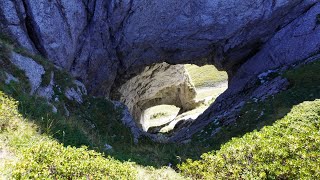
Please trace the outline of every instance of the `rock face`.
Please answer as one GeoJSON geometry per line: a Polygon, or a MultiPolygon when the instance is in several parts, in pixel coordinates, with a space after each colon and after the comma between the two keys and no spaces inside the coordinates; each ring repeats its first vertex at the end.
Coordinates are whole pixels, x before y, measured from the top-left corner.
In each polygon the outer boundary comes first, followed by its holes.
{"type": "Polygon", "coordinates": [[[44,67],[34,61],[33,59],[26,57],[16,53],[12,53],[12,58],[10,59],[12,63],[20,69],[24,71],[29,80],[31,87],[31,94],[34,94],[36,90],[40,87],[42,80],[42,75],[46,74],[45,73],[44,67]]]}
{"type": "Polygon", "coordinates": [[[320,24],[319,20],[320,6],[319,0],[249,0],[245,1],[237,0],[186,0],[174,1],[166,0],[160,1],[138,0],[112,0],[108,1],[100,0],[63,0],[49,1],[16,0],[12,1],[0,1],[0,32],[11,35],[18,43],[33,52],[44,55],[57,65],[69,71],[85,84],[91,94],[108,96],[115,79],[119,82],[124,82],[136,75],[145,67],[156,63],[167,62],[171,64],[187,63],[204,64],[213,64],[220,69],[229,72],[229,89],[201,116],[185,132],[181,132],[171,140],[187,139],[192,133],[218,117],[222,117],[225,111],[235,109],[244,101],[251,97],[255,89],[253,83],[258,79],[258,75],[271,69],[276,69],[302,61],[320,52],[320,24]]]}
{"type": "Polygon", "coordinates": [[[53,63],[70,71],[76,77],[82,80],[92,92],[99,94],[108,94],[110,90],[110,85],[114,80],[119,62],[111,44],[108,21],[108,2],[103,0],[91,0],[87,1],[69,0],[62,0],[52,1],[42,0],[38,1],[28,0],[18,0],[14,1],[0,1],[0,31],[11,35],[18,43],[32,52],[39,53],[50,59],[53,63]]]}
{"type": "Polygon", "coordinates": [[[215,64],[218,68],[228,71],[230,75],[234,74],[236,69],[250,56],[256,53],[276,32],[280,30],[302,14],[319,0],[250,0],[246,1],[234,0],[229,1],[221,0],[205,0],[197,1],[193,0],[169,1],[156,1],[140,0],[132,2],[130,12],[123,25],[121,38],[117,47],[122,56],[120,60],[125,69],[141,66],[142,64],[158,62],[164,60],[171,63],[183,63],[187,62],[215,64]]]}
{"type": "Polygon", "coordinates": [[[146,67],[140,74],[134,77],[128,81],[119,88],[119,92],[121,95],[120,99],[129,109],[129,110],[140,126],[144,123],[143,120],[143,114],[144,110],[157,105],[165,104],[170,105],[174,105],[180,108],[182,112],[193,109],[198,105],[195,101],[196,93],[195,88],[191,82],[190,78],[186,70],[183,65],[170,65],[166,63],[162,63],[146,67]]]}

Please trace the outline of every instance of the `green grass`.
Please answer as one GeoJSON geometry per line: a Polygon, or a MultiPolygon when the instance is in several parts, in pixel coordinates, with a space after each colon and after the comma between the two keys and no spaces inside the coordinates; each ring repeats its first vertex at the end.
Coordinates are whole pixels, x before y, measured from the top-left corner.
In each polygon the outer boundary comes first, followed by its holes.
{"type": "Polygon", "coordinates": [[[149,118],[152,119],[158,119],[162,117],[169,115],[168,114],[164,112],[159,112],[154,114],[149,118]]]}
{"type": "Polygon", "coordinates": [[[74,79],[64,70],[62,69],[57,69],[49,60],[45,58],[40,55],[30,53],[29,51],[23,48],[18,45],[12,40],[7,36],[0,33],[0,58],[3,62],[2,63],[2,68],[5,70],[13,71],[13,75],[14,74],[20,78],[23,78],[23,82],[27,82],[27,79],[23,73],[24,72],[18,69],[18,68],[11,64],[9,59],[10,57],[11,52],[14,52],[30,58],[44,67],[45,71],[45,73],[42,77],[42,81],[41,85],[43,86],[47,86],[50,82],[51,78],[51,74],[53,71],[54,75],[54,79],[55,83],[59,85],[61,89],[61,91],[63,91],[68,87],[74,87],[72,80],[74,79]]]}
{"type": "Polygon", "coordinates": [[[206,65],[201,67],[194,65],[187,64],[185,67],[187,70],[190,76],[192,81],[196,88],[205,87],[209,87],[214,85],[228,80],[227,72],[219,71],[212,65],[206,65]]]}
{"type": "MultiPolygon", "coordinates": [[[[134,144],[132,135],[128,128],[123,125],[120,120],[122,109],[116,109],[110,101],[104,98],[84,97],[84,101],[82,105],[64,98],[63,89],[69,86],[72,79],[69,75],[61,81],[54,80],[62,91],[61,93],[55,89],[55,96],[59,97],[60,102],[50,102],[58,108],[58,114],[51,111],[52,107],[48,105],[47,100],[34,96],[30,96],[29,90],[25,88],[29,85],[28,81],[23,72],[17,73],[9,60],[11,51],[17,51],[31,58],[40,58],[36,61],[42,64],[46,70],[53,71],[54,66],[41,61],[48,61],[41,57],[37,57],[29,54],[22,49],[16,49],[16,45],[12,44],[7,44],[7,42],[0,38],[0,42],[5,45],[0,51],[0,62],[6,61],[10,67],[6,68],[0,65],[0,90],[15,101],[19,101],[18,111],[29,126],[21,125],[32,130],[23,130],[26,134],[20,132],[17,128],[13,128],[5,136],[1,131],[0,134],[10,146],[10,151],[14,151],[17,156],[22,153],[16,149],[20,146],[29,147],[42,142],[42,138],[47,139],[49,135],[52,141],[55,140],[62,144],[56,146],[72,147],[76,147],[80,148],[84,145],[88,146],[88,149],[107,154],[124,163],[131,160],[143,165],[135,168],[139,171],[145,167],[151,165],[157,168],[163,169],[161,167],[176,159],[176,147],[173,152],[169,145],[154,144],[148,140],[141,140],[138,145],[134,144]],[[8,72],[12,74],[20,80],[19,82],[12,82],[8,84],[3,83],[6,78],[3,72],[8,72]],[[64,106],[66,106],[70,112],[70,116],[64,115],[64,106]],[[108,144],[113,147],[112,150],[105,150],[104,144],[108,144]],[[10,136],[13,138],[6,139],[10,136]]],[[[68,75],[58,69],[54,69],[55,74],[68,75]]],[[[143,178],[152,178],[145,174],[143,178]]],[[[157,174],[158,179],[162,179],[160,174],[157,174]]],[[[175,177],[180,176],[175,173],[175,177]]]]}
{"type": "MultiPolygon", "coordinates": [[[[286,72],[282,75],[289,79],[290,85],[289,89],[278,94],[270,98],[263,102],[249,102],[244,106],[236,123],[228,126],[221,126],[212,123],[206,127],[203,131],[198,133],[193,136],[193,142],[198,142],[200,146],[204,144],[208,146],[212,150],[218,150],[227,143],[234,137],[241,137],[248,133],[261,129],[266,126],[271,126],[277,120],[282,118],[292,110],[292,113],[300,108],[291,110],[294,106],[305,101],[312,101],[316,99],[320,99],[320,74],[317,72],[320,68],[320,61],[317,61],[286,72]],[[211,137],[211,132],[219,127],[222,129],[213,137],[211,137]]],[[[205,166],[209,164],[202,164],[205,166]]],[[[205,149],[199,148],[203,150],[205,149]]]]}
{"type": "Polygon", "coordinates": [[[293,106],[305,101],[311,101],[315,99],[320,99],[320,75],[317,70],[320,69],[320,61],[316,61],[316,62],[305,65],[296,69],[290,70],[281,75],[288,79],[290,83],[289,89],[278,94],[270,98],[263,102],[257,102],[252,101],[248,102],[241,111],[236,123],[230,126],[222,126],[220,132],[213,137],[207,136],[216,128],[221,126],[212,123],[206,127],[202,133],[197,133],[194,137],[194,141],[200,141],[203,143],[208,144],[214,149],[218,149],[220,145],[226,143],[233,137],[238,137],[243,135],[256,129],[260,129],[265,126],[273,124],[276,120],[283,118],[290,111],[293,106]]]}
{"type": "Polygon", "coordinates": [[[122,163],[109,157],[105,157],[101,154],[93,151],[89,151],[86,147],[77,148],[68,146],[66,147],[45,135],[41,135],[37,130],[38,129],[36,125],[23,118],[18,111],[18,104],[11,98],[10,98],[0,91],[0,123],[1,127],[0,134],[0,140],[6,144],[11,151],[17,156],[19,160],[11,163],[6,166],[5,172],[9,172],[8,176],[14,179],[71,179],[69,178],[85,179],[89,178],[98,179],[104,178],[119,179],[135,179],[137,173],[134,168],[132,163],[122,163]]]}
{"type": "Polygon", "coordinates": [[[198,89],[197,92],[196,100],[198,101],[205,100],[209,98],[211,99],[206,104],[207,106],[211,105],[211,103],[215,101],[217,97],[223,93],[227,88],[227,83],[223,84],[222,84],[216,87],[212,87],[208,88],[198,89]]]}
{"type": "Polygon", "coordinates": [[[320,99],[312,102],[305,102],[300,105],[294,107],[289,114],[282,119],[278,121],[271,126],[266,126],[259,131],[255,131],[247,134],[240,138],[234,138],[230,141],[222,146],[220,150],[206,153],[201,156],[201,160],[197,161],[188,160],[179,167],[185,175],[198,179],[289,179],[320,179],[320,99]]]}
{"type": "MultiPolygon", "coordinates": [[[[5,173],[6,177],[16,179],[36,179],[40,178],[49,179],[67,179],[70,177],[78,179],[85,179],[88,177],[92,179],[103,179],[107,177],[114,179],[161,179],[170,177],[172,179],[182,179],[182,177],[170,168],[164,168],[156,169],[151,167],[139,166],[135,163],[128,163],[129,158],[141,164],[150,164],[150,161],[157,165],[161,163],[166,164],[173,161],[171,159],[163,158],[165,153],[167,157],[176,158],[173,151],[169,156],[168,152],[169,148],[165,148],[159,144],[153,144],[145,139],[145,145],[135,145],[130,141],[131,137],[130,132],[126,131],[120,122],[117,129],[115,122],[109,124],[104,121],[98,121],[99,117],[106,118],[105,114],[98,113],[93,111],[105,112],[105,108],[110,105],[108,101],[98,100],[95,99],[93,103],[79,111],[86,110],[89,115],[88,119],[92,118],[95,119],[97,128],[92,129],[92,133],[96,133],[100,136],[93,136],[99,140],[102,146],[106,142],[112,145],[114,149],[106,153],[114,157],[106,157],[98,152],[89,150],[81,145],[77,148],[73,146],[68,146],[67,143],[76,144],[79,142],[73,142],[68,138],[82,138],[70,131],[65,132],[64,138],[58,136],[54,138],[55,134],[52,134],[52,129],[57,127],[57,123],[51,123],[50,127],[47,127],[48,131],[44,131],[45,127],[39,126],[37,120],[32,120],[31,117],[25,118],[20,114],[19,106],[15,100],[0,92],[0,140],[1,144],[0,149],[6,149],[13,153],[16,157],[10,164],[6,164],[0,177],[5,173]],[[68,142],[58,143],[56,139],[61,142],[64,140],[68,142]],[[120,136],[121,132],[123,136],[120,136]]],[[[82,129],[86,127],[79,119],[78,124],[80,124],[76,129],[82,129]]],[[[89,146],[99,151],[103,151],[102,147],[89,146]]],[[[88,140],[89,134],[83,134],[88,140]]],[[[89,132],[85,129],[80,132],[89,132]]],[[[47,118],[43,116],[43,121],[47,118]]]]}

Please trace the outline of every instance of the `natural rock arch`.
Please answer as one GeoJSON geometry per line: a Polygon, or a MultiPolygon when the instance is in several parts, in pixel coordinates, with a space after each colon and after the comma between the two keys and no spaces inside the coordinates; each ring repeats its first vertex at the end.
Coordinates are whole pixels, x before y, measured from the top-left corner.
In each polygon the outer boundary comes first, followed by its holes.
{"type": "Polygon", "coordinates": [[[320,4],[318,0],[249,0],[245,1],[237,0],[191,0],[169,1],[129,0],[118,1],[92,0],[84,1],[72,0],[50,1],[17,0],[15,1],[0,1],[0,32],[10,34],[19,44],[35,53],[40,53],[48,58],[57,65],[62,67],[69,71],[77,78],[85,83],[91,94],[108,96],[112,86],[116,79],[126,79],[126,76],[132,77],[138,74],[137,70],[155,63],[168,62],[172,64],[192,63],[197,64],[213,64],[217,67],[228,72],[229,76],[229,89],[191,126],[182,131],[170,140],[175,141],[189,137],[200,128],[212,121],[228,121],[226,111],[231,112],[241,106],[245,100],[254,96],[256,87],[254,86],[259,74],[269,70],[291,65],[316,56],[320,51],[320,37],[319,14],[320,4]]]}
{"type": "Polygon", "coordinates": [[[186,70],[183,65],[170,65],[166,63],[162,63],[146,67],[140,74],[132,78],[122,85],[116,89],[120,95],[118,99],[126,105],[133,116],[140,128],[143,123],[143,111],[151,107],[162,104],[173,105],[177,107],[181,108],[181,112],[193,109],[200,104],[195,101],[196,93],[195,87],[194,87],[186,70]]]}

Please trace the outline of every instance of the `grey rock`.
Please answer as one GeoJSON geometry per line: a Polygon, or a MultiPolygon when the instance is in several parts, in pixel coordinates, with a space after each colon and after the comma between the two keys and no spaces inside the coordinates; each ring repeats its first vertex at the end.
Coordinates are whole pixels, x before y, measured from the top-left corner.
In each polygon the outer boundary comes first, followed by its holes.
{"type": "Polygon", "coordinates": [[[234,75],[230,83],[231,88],[235,91],[241,91],[245,85],[249,82],[252,77],[265,71],[271,69],[275,69],[302,61],[320,52],[320,26],[316,22],[315,18],[319,12],[320,7],[320,3],[317,3],[302,15],[293,21],[274,35],[263,47],[256,55],[246,61],[238,70],[234,75]]]}
{"type": "Polygon", "coordinates": [[[26,15],[24,6],[22,0],[18,0],[14,1],[1,1],[0,4],[0,32],[10,34],[13,39],[17,41],[20,45],[27,49],[31,52],[36,52],[36,51],[27,31],[25,19],[26,19],[26,15]]]}
{"type": "MultiPolygon", "coordinates": [[[[101,95],[109,95],[110,90],[117,76],[121,79],[126,75],[151,64],[164,61],[175,64],[179,63],[214,64],[221,69],[228,71],[229,75],[233,77],[240,65],[256,52],[280,30],[286,28],[293,20],[298,18],[319,0],[285,0],[267,1],[261,0],[237,1],[213,0],[192,1],[188,0],[176,1],[167,1],[127,0],[123,1],[115,0],[106,1],[100,0],[79,1],[75,0],[41,1],[18,0],[0,2],[1,31],[8,32],[22,45],[39,52],[56,64],[70,71],[76,77],[85,83],[91,93],[101,95]]],[[[310,43],[306,49],[312,49],[316,44],[310,43]]],[[[314,17],[310,17],[309,22],[314,21],[314,17]]],[[[315,37],[315,33],[311,32],[315,37]]]]}
{"type": "Polygon", "coordinates": [[[6,77],[7,77],[5,81],[5,84],[10,84],[12,80],[14,82],[19,82],[19,80],[11,74],[6,72],[5,73],[6,77]]]}
{"type": "Polygon", "coordinates": [[[107,150],[108,151],[113,149],[113,147],[111,145],[107,144],[104,145],[105,150],[107,150]]]}
{"type": "MultiPolygon", "coordinates": [[[[238,110],[234,111],[241,101],[248,101],[254,92],[259,94],[255,82],[259,81],[259,74],[260,74],[271,69],[275,69],[296,64],[298,63],[303,64],[306,62],[317,59],[319,57],[320,47],[320,28],[315,19],[318,13],[319,15],[320,3],[316,3],[302,14],[294,20],[277,32],[270,40],[266,42],[262,49],[254,56],[246,60],[233,75],[229,83],[229,88],[189,127],[189,131],[185,131],[177,132],[175,136],[171,137],[170,141],[182,141],[180,140],[191,138],[194,133],[198,131],[211,122],[217,120],[223,124],[228,124],[233,122],[238,118],[236,117],[238,110]],[[225,112],[230,112],[226,114],[225,112]]],[[[269,87],[264,86],[260,90],[273,89],[273,83],[268,83],[269,87]]],[[[287,83],[284,81],[280,80],[280,90],[287,83]]]]}
{"type": "Polygon", "coordinates": [[[66,97],[70,100],[78,102],[80,104],[84,103],[83,102],[83,95],[87,95],[87,91],[84,85],[79,81],[76,80],[73,82],[76,87],[68,87],[65,92],[66,93],[64,93],[66,97]]]}
{"type": "Polygon", "coordinates": [[[55,93],[53,88],[55,84],[54,83],[54,72],[51,72],[51,78],[49,83],[48,86],[44,87],[39,87],[37,91],[37,94],[38,96],[46,98],[48,101],[52,99],[55,93]]]}
{"type": "Polygon", "coordinates": [[[128,108],[123,104],[121,102],[113,101],[113,105],[114,103],[115,107],[123,109],[122,110],[122,116],[121,120],[124,125],[130,129],[132,134],[133,134],[135,144],[138,143],[138,139],[144,134],[141,128],[138,127],[128,108]]]}
{"type": "Polygon", "coordinates": [[[289,83],[287,79],[279,77],[277,77],[271,81],[267,82],[263,84],[257,88],[256,88],[254,92],[252,93],[251,98],[256,98],[262,101],[263,101],[267,98],[280,92],[284,90],[286,90],[289,85],[289,83]]]}
{"type": "Polygon", "coordinates": [[[67,108],[65,104],[63,104],[64,112],[65,110],[65,114],[68,118],[70,116],[70,112],[67,108]]]}
{"type": "Polygon", "coordinates": [[[109,24],[107,8],[110,2],[103,0],[92,0],[94,1],[89,1],[87,5],[88,13],[87,25],[83,31],[83,34],[79,38],[76,51],[76,55],[70,68],[70,72],[77,78],[81,80],[86,86],[90,93],[96,95],[103,95],[108,96],[111,88],[115,80],[117,74],[119,62],[117,53],[116,53],[114,45],[112,43],[112,36],[109,31],[109,24]]]}
{"type": "Polygon", "coordinates": [[[17,53],[13,52],[11,57],[10,59],[12,63],[20,69],[24,71],[29,80],[31,87],[31,94],[34,94],[36,90],[40,87],[42,80],[42,75],[46,74],[45,73],[43,66],[37,63],[32,59],[21,55],[17,53]]]}
{"type": "MultiPolygon", "coordinates": [[[[121,37],[118,42],[118,51],[122,54],[121,63],[126,71],[130,71],[129,69],[147,65],[151,63],[166,61],[174,64],[179,63],[193,62],[198,64],[205,63],[214,64],[221,69],[228,70],[231,75],[235,67],[247,58],[251,54],[255,52],[276,33],[277,29],[281,29],[318,1],[314,0],[300,1],[302,0],[283,0],[269,1],[259,0],[237,1],[233,0],[229,1],[221,0],[214,1],[210,0],[192,1],[188,0],[174,1],[156,1],[141,0],[137,1],[132,1],[130,10],[123,24],[121,37]]],[[[111,25],[116,25],[119,23],[114,23],[111,25]]]]}
{"type": "Polygon", "coordinates": [[[78,39],[83,30],[86,25],[86,21],[87,15],[85,7],[80,1],[72,0],[65,1],[65,0],[50,1],[44,0],[35,1],[29,0],[22,0],[26,15],[26,28],[29,28],[29,37],[33,42],[38,51],[47,57],[49,57],[55,64],[68,69],[73,61],[78,39]]]}
{"type": "Polygon", "coordinates": [[[219,127],[215,129],[211,132],[211,137],[213,137],[221,131],[222,129],[223,128],[219,127]]]}
{"type": "MultiPolygon", "coordinates": [[[[18,43],[32,52],[42,54],[54,63],[70,72],[84,83],[91,94],[109,96],[110,91],[120,87],[147,66],[157,63],[167,62],[171,64],[187,63],[204,64],[213,64],[221,70],[227,71],[229,75],[229,89],[204,113],[188,128],[183,129],[170,139],[175,142],[189,137],[207,124],[218,119],[222,122],[232,122],[235,117],[229,118],[225,111],[237,111],[243,101],[249,100],[257,88],[254,84],[259,79],[258,75],[271,69],[276,69],[298,63],[320,53],[320,26],[317,19],[320,7],[320,0],[249,0],[245,1],[233,0],[187,0],[173,1],[165,0],[161,1],[137,0],[88,0],[84,1],[70,0],[45,1],[16,0],[14,1],[0,1],[0,32],[10,34],[18,43]]],[[[32,81],[33,92],[38,86],[39,76],[31,77],[32,81]]],[[[268,88],[264,87],[258,91],[268,88]]]]}
{"type": "Polygon", "coordinates": [[[198,104],[195,99],[196,95],[196,91],[186,70],[183,65],[170,65],[166,63],[162,63],[147,67],[138,75],[129,80],[119,88],[120,97],[120,101],[124,103],[129,109],[137,123],[142,126],[144,124],[143,119],[144,115],[143,114],[145,110],[151,107],[162,104],[173,105],[180,108],[182,112],[194,109],[198,104]]]}
{"type": "Polygon", "coordinates": [[[52,111],[53,113],[57,113],[58,111],[58,110],[52,103],[48,102],[48,105],[52,107],[52,111]]]}
{"type": "Polygon", "coordinates": [[[81,93],[83,95],[87,95],[87,90],[84,84],[81,82],[77,80],[74,80],[73,82],[76,86],[77,87],[77,91],[81,93]]]}

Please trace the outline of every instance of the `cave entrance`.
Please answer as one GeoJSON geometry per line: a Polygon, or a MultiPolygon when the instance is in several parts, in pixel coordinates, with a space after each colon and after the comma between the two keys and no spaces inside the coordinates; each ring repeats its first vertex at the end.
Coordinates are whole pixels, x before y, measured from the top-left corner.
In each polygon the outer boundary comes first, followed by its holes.
{"type": "Polygon", "coordinates": [[[128,80],[118,89],[120,96],[120,101],[126,105],[131,113],[137,124],[141,129],[150,133],[169,133],[173,131],[189,124],[205,111],[216,98],[227,89],[228,79],[227,72],[219,71],[212,65],[207,65],[200,67],[195,65],[187,64],[172,65],[165,63],[150,65],[143,70],[139,74],[128,80]]]}

